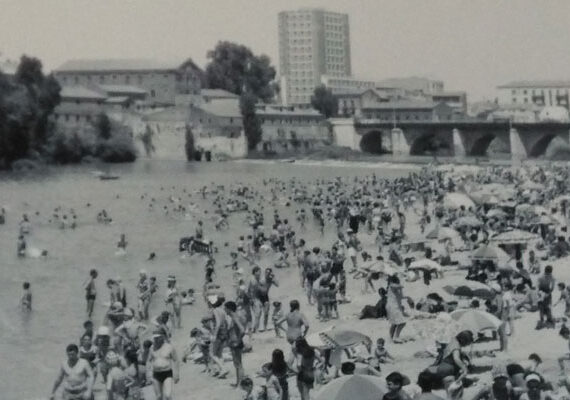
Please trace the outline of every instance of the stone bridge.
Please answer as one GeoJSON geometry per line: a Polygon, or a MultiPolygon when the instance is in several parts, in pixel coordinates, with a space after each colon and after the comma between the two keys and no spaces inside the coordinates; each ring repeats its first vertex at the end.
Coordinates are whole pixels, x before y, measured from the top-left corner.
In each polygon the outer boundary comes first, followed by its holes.
{"type": "Polygon", "coordinates": [[[376,153],[390,153],[403,156],[414,155],[434,154],[461,157],[486,155],[489,145],[496,139],[502,141],[510,151],[512,158],[522,159],[539,157],[544,154],[549,144],[556,136],[568,143],[570,134],[570,124],[554,122],[521,123],[474,121],[408,122],[398,122],[396,126],[390,122],[374,120],[331,119],[338,146],[347,146],[355,150],[376,153]]]}

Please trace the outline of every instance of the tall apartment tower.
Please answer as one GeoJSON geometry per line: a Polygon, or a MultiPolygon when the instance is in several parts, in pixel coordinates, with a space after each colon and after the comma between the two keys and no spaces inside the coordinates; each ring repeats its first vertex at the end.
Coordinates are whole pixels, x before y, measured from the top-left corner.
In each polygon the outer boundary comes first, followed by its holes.
{"type": "Polygon", "coordinates": [[[278,16],[281,96],[283,104],[304,106],[309,104],[315,87],[321,84],[321,76],[326,75],[340,77],[351,76],[351,68],[349,22],[348,15],[334,12],[329,12],[322,9],[307,9],[303,8],[295,11],[281,11],[278,16]]]}

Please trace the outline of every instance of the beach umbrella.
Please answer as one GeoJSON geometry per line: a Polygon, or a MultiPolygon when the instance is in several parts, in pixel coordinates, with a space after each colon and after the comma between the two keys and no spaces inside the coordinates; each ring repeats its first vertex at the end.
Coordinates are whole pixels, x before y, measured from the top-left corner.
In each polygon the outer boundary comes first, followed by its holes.
{"type": "Polygon", "coordinates": [[[322,348],[344,348],[354,346],[363,343],[368,346],[371,344],[371,340],[368,336],[354,330],[342,329],[335,329],[334,326],[321,331],[312,333],[312,334],[306,336],[307,343],[313,347],[322,348]]]}
{"type": "Polygon", "coordinates": [[[545,189],[544,185],[539,183],[528,180],[529,181],[525,181],[520,187],[523,189],[527,190],[531,190],[540,191],[545,189]]]}
{"type": "Polygon", "coordinates": [[[461,297],[473,297],[473,289],[472,291],[469,287],[462,285],[451,289],[450,294],[461,297]]]}
{"type": "Polygon", "coordinates": [[[457,209],[463,206],[467,209],[471,207],[475,209],[475,204],[471,198],[465,194],[459,193],[448,193],[444,196],[443,203],[444,207],[451,209],[457,209]]]}
{"type": "Polygon", "coordinates": [[[558,197],[553,200],[555,203],[566,202],[570,202],[570,195],[566,194],[558,197]]]}
{"type": "Polygon", "coordinates": [[[377,400],[382,398],[385,392],[385,385],[384,380],[378,377],[366,375],[345,375],[338,378],[334,379],[322,387],[316,394],[314,400],[377,400]]]}
{"type": "Polygon", "coordinates": [[[436,240],[443,241],[449,239],[454,243],[458,242],[459,244],[463,242],[459,233],[455,229],[447,227],[442,227],[438,226],[427,234],[426,238],[432,240],[436,240]]]}
{"type": "Polygon", "coordinates": [[[465,216],[459,218],[454,222],[454,226],[459,227],[478,227],[482,225],[483,225],[482,221],[473,216],[465,216]]]}
{"type": "Polygon", "coordinates": [[[499,209],[492,209],[488,211],[486,215],[489,218],[503,218],[507,217],[507,215],[503,210],[499,209]]]}
{"type": "Polygon", "coordinates": [[[441,271],[442,267],[440,264],[433,260],[425,258],[420,260],[413,261],[410,265],[408,269],[411,270],[420,270],[437,271],[441,271]]]}
{"type": "Polygon", "coordinates": [[[474,251],[471,256],[471,259],[476,260],[497,262],[504,261],[506,262],[510,257],[506,252],[495,244],[485,244],[474,251]]]}
{"type": "Polygon", "coordinates": [[[464,326],[464,328],[470,330],[475,333],[488,329],[498,329],[503,322],[493,315],[485,311],[473,309],[463,309],[461,310],[457,310],[451,313],[451,318],[464,326]]]}
{"type": "Polygon", "coordinates": [[[531,241],[540,239],[540,236],[529,232],[518,229],[513,230],[504,232],[494,236],[490,240],[491,242],[499,244],[523,244],[531,241]]]}
{"type": "Polygon", "coordinates": [[[533,222],[534,224],[539,225],[554,225],[558,223],[554,218],[548,215],[541,215],[534,221],[533,222]]]}
{"type": "Polygon", "coordinates": [[[494,291],[492,289],[488,288],[481,288],[473,290],[473,297],[476,297],[484,299],[492,299],[495,295],[494,291]]]}

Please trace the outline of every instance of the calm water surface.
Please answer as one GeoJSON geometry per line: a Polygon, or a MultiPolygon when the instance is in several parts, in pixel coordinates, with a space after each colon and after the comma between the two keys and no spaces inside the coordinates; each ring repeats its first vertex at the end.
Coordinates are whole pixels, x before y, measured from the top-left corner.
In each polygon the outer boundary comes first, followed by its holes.
{"type": "MultiPolygon", "coordinates": [[[[196,220],[148,209],[149,200],[140,198],[144,193],[156,198],[157,208],[171,205],[167,199],[171,195],[182,197],[211,182],[228,185],[239,182],[260,188],[263,178],[288,179],[294,177],[307,181],[338,176],[364,176],[374,172],[378,176],[393,177],[403,175],[404,170],[351,166],[347,167],[291,164],[285,163],[210,163],[190,164],[172,161],[164,162],[143,160],[131,165],[113,166],[110,171],[122,178],[115,181],[101,181],[93,174],[97,166],[50,168],[44,171],[24,174],[0,174],[0,205],[6,208],[8,215],[7,223],[0,227],[0,347],[1,360],[0,399],[45,399],[50,392],[60,362],[65,358],[64,349],[68,343],[77,342],[85,319],[83,283],[91,267],[99,270],[97,306],[94,319],[97,325],[102,319],[108,295],[104,282],[107,278],[120,276],[125,284],[131,305],[136,302],[133,290],[139,269],[144,268],[158,277],[162,284],[154,304],[154,314],[160,311],[165,276],[171,273],[177,274],[181,288],[192,287],[199,291],[203,281],[203,267],[200,261],[181,261],[178,252],[178,238],[193,232],[196,220]],[[24,212],[31,216],[33,230],[28,240],[28,247],[48,250],[50,255],[46,260],[16,258],[16,243],[19,220],[24,212]],[[57,206],[75,209],[80,223],[76,230],[61,230],[47,222],[57,206]],[[21,315],[18,306],[24,280],[32,283],[33,311],[30,315],[21,315]],[[128,254],[124,259],[115,256],[115,245],[121,233],[125,233],[129,242],[128,254]],[[115,221],[110,225],[97,225],[96,214],[104,207],[115,221]],[[146,259],[151,250],[157,253],[156,262],[148,263],[146,259]]],[[[231,231],[226,234],[225,241],[246,233],[243,214],[231,216],[231,231]]],[[[193,193],[191,198],[182,199],[183,204],[194,200],[202,210],[209,205],[193,193]]],[[[191,327],[196,317],[188,316],[185,328],[191,327]]],[[[205,231],[216,241],[216,232],[205,231]]]]}

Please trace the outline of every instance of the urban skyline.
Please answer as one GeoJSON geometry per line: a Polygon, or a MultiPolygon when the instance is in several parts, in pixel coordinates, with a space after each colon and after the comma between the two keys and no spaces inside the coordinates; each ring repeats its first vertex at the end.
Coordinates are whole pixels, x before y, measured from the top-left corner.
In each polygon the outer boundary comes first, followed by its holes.
{"type": "Polygon", "coordinates": [[[496,97],[496,87],[512,80],[569,79],[570,54],[564,45],[570,41],[570,30],[565,17],[570,14],[570,2],[550,1],[547,8],[536,2],[521,0],[516,2],[488,1],[471,2],[439,0],[420,2],[369,1],[349,2],[337,0],[290,1],[285,6],[282,2],[253,0],[237,3],[223,0],[217,2],[170,0],[160,3],[147,0],[113,2],[102,0],[96,3],[65,0],[39,2],[3,0],[4,21],[0,26],[0,50],[5,56],[16,58],[25,53],[41,58],[47,70],[56,68],[67,60],[77,58],[151,57],[163,60],[182,60],[190,56],[202,67],[206,62],[206,52],[220,40],[229,40],[248,45],[254,52],[269,54],[275,67],[279,66],[277,20],[279,11],[304,7],[320,7],[330,11],[350,14],[352,75],[374,79],[382,79],[399,76],[422,76],[443,80],[449,90],[466,90],[472,100],[496,97]],[[101,21],[105,21],[105,29],[101,29],[101,21]],[[249,21],[244,30],[243,20],[249,21]]]}

